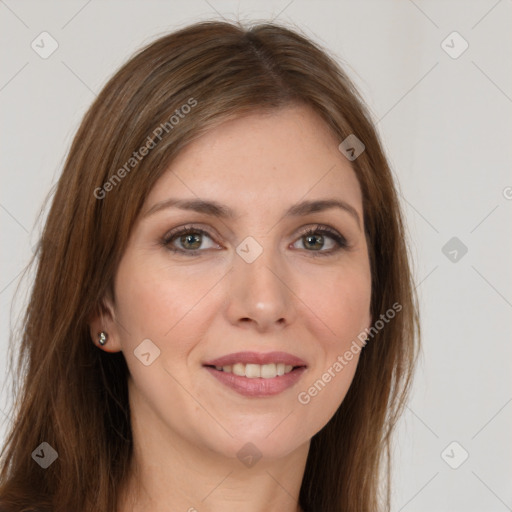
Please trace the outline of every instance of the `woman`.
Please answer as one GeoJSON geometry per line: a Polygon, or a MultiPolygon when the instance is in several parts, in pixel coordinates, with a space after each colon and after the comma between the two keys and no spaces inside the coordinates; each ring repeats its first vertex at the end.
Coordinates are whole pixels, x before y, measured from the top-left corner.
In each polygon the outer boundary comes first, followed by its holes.
{"type": "Polygon", "coordinates": [[[389,508],[389,442],[409,388],[419,340],[419,321],[397,193],[378,137],[360,97],[344,73],[324,51],[296,32],[269,23],[247,29],[230,23],[202,22],[161,38],[134,56],[108,82],[84,118],[70,150],[41,238],[36,278],[26,314],[18,369],[26,375],[2,458],[0,500],[6,510],[99,511],[186,510],[193,511],[374,511],[389,508]],[[387,494],[378,494],[382,476],[388,483],[387,494]]]}

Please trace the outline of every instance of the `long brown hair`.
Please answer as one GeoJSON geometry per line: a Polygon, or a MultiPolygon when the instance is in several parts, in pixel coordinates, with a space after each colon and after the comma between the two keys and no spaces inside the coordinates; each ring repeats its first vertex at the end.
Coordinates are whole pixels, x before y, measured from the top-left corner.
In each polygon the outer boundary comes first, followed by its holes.
{"type": "Polygon", "coordinates": [[[341,406],[325,427],[312,438],[299,500],[304,511],[373,512],[389,507],[389,481],[384,479],[384,494],[380,485],[389,457],[390,436],[406,400],[420,339],[418,311],[397,191],[386,159],[366,106],[345,73],[325,51],[297,32],[271,23],[242,28],[239,24],[210,21],[195,24],[160,38],[136,54],[110,79],[84,117],[73,142],[55,192],[35,260],[37,270],[24,320],[15,379],[22,379],[21,392],[15,397],[12,426],[3,449],[0,479],[0,502],[16,511],[32,507],[56,511],[115,511],[121,484],[126,479],[133,449],[128,407],[127,366],[122,353],[105,353],[91,343],[88,322],[94,312],[101,310],[104,297],[113,295],[113,278],[137,216],[151,188],[183,147],[224,120],[257,111],[269,111],[296,104],[309,105],[325,122],[340,142],[353,133],[367,148],[352,164],[361,186],[372,276],[371,313],[375,321],[395,303],[401,304],[401,312],[378,332],[362,351],[354,380],[341,406]],[[58,461],[44,470],[30,456],[43,441],[58,451],[58,461]],[[151,141],[155,145],[144,158],[133,162],[134,152],[151,141]],[[189,112],[176,123],[169,120],[176,110],[189,112]]]}

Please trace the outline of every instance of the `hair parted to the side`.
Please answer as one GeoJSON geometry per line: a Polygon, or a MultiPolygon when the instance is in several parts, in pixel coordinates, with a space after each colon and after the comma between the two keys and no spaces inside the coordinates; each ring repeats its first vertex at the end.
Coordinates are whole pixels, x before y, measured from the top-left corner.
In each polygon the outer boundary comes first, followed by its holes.
{"type": "Polygon", "coordinates": [[[84,117],[73,142],[55,192],[39,246],[35,278],[24,320],[16,373],[12,367],[13,379],[23,381],[12,412],[13,423],[2,452],[0,479],[0,503],[9,510],[96,511],[115,512],[120,488],[128,473],[132,452],[127,386],[127,367],[122,353],[108,354],[93,345],[87,324],[93,312],[101,311],[104,297],[112,297],[115,272],[145,198],[179,152],[193,140],[225,120],[260,111],[270,111],[297,104],[309,105],[325,122],[340,141],[354,133],[367,148],[352,164],[362,189],[364,214],[372,276],[371,314],[375,320],[397,301],[403,308],[364,348],[348,395],[327,425],[313,437],[300,493],[300,505],[305,511],[372,512],[389,508],[389,482],[380,478],[389,456],[390,437],[407,397],[420,340],[419,316],[398,196],[386,158],[365,105],[347,76],[326,52],[296,31],[269,23],[246,27],[233,23],[211,21],[194,24],[156,40],[131,58],[107,83],[84,117]],[[126,163],[181,106],[194,102],[193,108],[169,130],[165,131],[150,151],[127,170],[126,163]],[[58,461],[44,470],[31,458],[32,451],[44,440],[58,452],[58,461]],[[122,179],[111,179],[125,165],[122,179]]]}

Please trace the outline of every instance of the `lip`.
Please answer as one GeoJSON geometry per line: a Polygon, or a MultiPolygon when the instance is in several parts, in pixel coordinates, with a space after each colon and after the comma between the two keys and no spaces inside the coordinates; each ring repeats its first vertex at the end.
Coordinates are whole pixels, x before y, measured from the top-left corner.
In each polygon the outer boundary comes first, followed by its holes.
{"type": "Polygon", "coordinates": [[[271,352],[263,353],[248,351],[229,354],[203,363],[203,367],[213,376],[223,384],[240,394],[247,397],[266,397],[276,395],[293,386],[301,377],[307,368],[306,362],[300,358],[291,354],[284,352],[271,352]],[[295,366],[293,370],[283,375],[268,379],[262,378],[250,378],[229,373],[218,370],[214,367],[227,366],[232,365],[237,363],[248,364],[257,364],[261,365],[273,363],[282,363],[288,365],[295,366]]]}
{"type": "Polygon", "coordinates": [[[306,371],[306,367],[299,367],[284,375],[269,379],[259,378],[250,378],[244,377],[218,370],[208,366],[204,368],[223,384],[240,394],[247,397],[269,397],[280,393],[291,387],[301,378],[302,374],[306,371]]]}
{"type": "Polygon", "coordinates": [[[247,364],[257,364],[261,365],[273,363],[281,363],[288,365],[302,367],[307,367],[307,363],[303,360],[291,354],[284,352],[273,352],[261,353],[249,351],[243,351],[226,355],[216,359],[205,362],[202,366],[226,366],[238,363],[247,364]]]}

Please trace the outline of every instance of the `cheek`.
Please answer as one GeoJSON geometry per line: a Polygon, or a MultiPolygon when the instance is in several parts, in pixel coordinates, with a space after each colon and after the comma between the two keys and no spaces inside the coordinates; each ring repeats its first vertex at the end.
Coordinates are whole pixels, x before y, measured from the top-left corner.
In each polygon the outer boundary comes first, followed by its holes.
{"type": "Polygon", "coordinates": [[[369,267],[364,264],[342,267],[329,274],[318,272],[314,276],[308,273],[308,278],[302,280],[302,296],[310,311],[307,315],[311,330],[314,334],[322,355],[299,391],[297,399],[307,420],[304,424],[316,431],[320,430],[334,414],[342,402],[353,380],[362,348],[361,340],[365,338],[364,329],[370,326],[371,279],[369,267]]]}
{"type": "Polygon", "coordinates": [[[303,426],[309,435],[314,435],[326,425],[341,405],[352,383],[356,371],[360,353],[360,348],[350,350],[350,343],[343,343],[338,346],[339,350],[334,349],[326,353],[326,359],[322,367],[316,367],[314,372],[305,381],[297,396],[298,406],[301,412],[300,416],[304,419],[303,426]]]}
{"type": "Polygon", "coordinates": [[[207,327],[207,318],[204,307],[211,306],[213,288],[223,274],[216,271],[198,273],[184,267],[158,264],[150,265],[144,262],[144,257],[136,260],[125,259],[119,267],[116,282],[116,290],[118,298],[116,306],[116,316],[123,327],[121,339],[124,351],[132,350],[145,339],[151,339],[161,351],[160,363],[166,361],[173,366],[190,352],[207,327]]]}
{"type": "Polygon", "coordinates": [[[343,401],[352,383],[357,366],[359,354],[353,356],[351,361],[340,362],[335,359],[328,364],[316,375],[311,378],[307,381],[307,387],[301,390],[297,398],[301,412],[305,434],[314,435],[326,425],[338,409],[343,401]]]}
{"type": "Polygon", "coordinates": [[[300,281],[300,297],[310,312],[309,317],[318,334],[323,333],[319,340],[324,340],[326,347],[333,347],[337,350],[341,348],[347,340],[357,335],[368,326],[370,321],[371,285],[371,278],[369,269],[364,263],[356,265],[342,265],[337,269],[326,272],[324,268],[304,273],[300,281]]]}
{"type": "MultiPolygon", "coordinates": [[[[126,259],[120,264],[116,278],[116,289],[118,298],[116,310],[119,319],[132,327],[138,335],[147,336],[152,335],[159,338],[172,328],[174,319],[186,307],[187,299],[180,289],[180,277],[170,278],[168,269],[159,269],[146,263],[126,259]]],[[[128,329],[131,335],[133,335],[132,329],[128,329]]]]}

